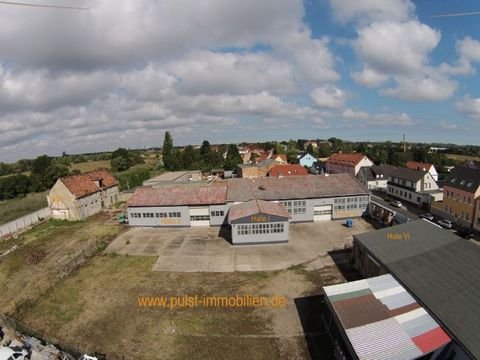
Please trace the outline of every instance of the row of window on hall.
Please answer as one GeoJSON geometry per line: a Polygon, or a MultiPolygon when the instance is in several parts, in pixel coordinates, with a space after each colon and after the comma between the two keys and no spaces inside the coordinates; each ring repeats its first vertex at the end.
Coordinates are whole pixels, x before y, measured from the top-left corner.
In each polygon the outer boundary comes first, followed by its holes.
{"type": "Polygon", "coordinates": [[[240,235],[261,234],[276,233],[280,233],[284,232],[284,223],[268,223],[264,224],[253,224],[237,225],[237,234],[240,235]]]}
{"type": "Polygon", "coordinates": [[[366,209],[368,206],[368,197],[353,197],[349,198],[338,198],[334,200],[335,206],[334,205],[335,210],[347,210],[366,209]]]}
{"type": "Polygon", "coordinates": [[[132,218],[180,218],[182,213],[178,212],[164,212],[160,213],[156,212],[158,213],[132,213],[130,214],[132,218]]]}

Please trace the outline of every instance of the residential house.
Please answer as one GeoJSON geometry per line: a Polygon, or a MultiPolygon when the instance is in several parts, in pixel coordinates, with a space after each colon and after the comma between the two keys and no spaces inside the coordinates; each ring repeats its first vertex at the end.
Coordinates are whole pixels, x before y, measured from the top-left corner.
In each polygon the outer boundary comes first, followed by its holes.
{"type": "Polygon", "coordinates": [[[268,176],[274,177],[295,176],[304,175],[308,175],[308,173],[306,169],[302,166],[298,164],[287,164],[285,165],[277,165],[271,168],[268,174],[268,176]]]}
{"type": "Polygon", "coordinates": [[[262,161],[255,164],[243,164],[237,165],[237,173],[240,178],[254,178],[263,177],[267,176],[270,169],[279,163],[271,159],[266,160],[262,161]]]}
{"type": "Polygon", "coordinates": [[[318,160],[312,155],[308,153],[307,153],[303,155],[298,159],[300,165],[309,168],[311,168],[314,162],[318,160]]]}
{"type": "Polygon", "coordinates": [[[48,203],[54,218],[68,220],[82,220],[106,208],[110,207],[118,201],[119,193],[118,181],[105,169],[101,169],[85,173],[59,178],[50,191],[47,197],[48,203]]]}
{"type": "Polygon", "coordinates": [[[469,228],[474,228],[480,231],[480,170],[463,167],[455,167],[448,175],[445,181],[443,191],[443,201],[434,210],[434,214],[455,222],[462,226],[469,228]]]}
{"type": "Polygon", "coordinates": [[[272,155],[271,159],[279,163],[280,164],[287,164],[287,155],[285,154],[275,154],[277,155],[272,155]]]}
{"type": "Polygon", "coordinates": [[[438,186],[432,176],[428,171],[408,169],[409,168],[397,168],[391,172],[387,185],[387,193],[391,196],[417,205],[421,207],[425,207],[429,209],[432,202],[435,201],[441,201],[443,197],[443,192],[439,190],[438,186]]]}
{"type": "Polygon", "coordinates": [[[388,179],[391,174],[396,168],[396,167],[389,165],[382,165],[378,166],[374,165],[372,166],[362,167],[358,173],[357,177],[364,186],[370,190],[376,190],[387,191],[387,185],[388,179]]]}
{"type": "Polygon", "coordinates": [[[432,176],[435,181],[438,181],[438,174],[433,164],[426,163],[413,161],[407,161],[406,166],[406,167],[410,169],[417,170],[428,171],[432,176]]]}
{"type": "Polygon", "coordinates": [[[334,153],[326,162],[326,170],[328,174],[348,173],[352,175],[352,176],[356,176],[362,167],[366,167],[373,166],[373,162],[366,156],[360,153],[334,153]]]}

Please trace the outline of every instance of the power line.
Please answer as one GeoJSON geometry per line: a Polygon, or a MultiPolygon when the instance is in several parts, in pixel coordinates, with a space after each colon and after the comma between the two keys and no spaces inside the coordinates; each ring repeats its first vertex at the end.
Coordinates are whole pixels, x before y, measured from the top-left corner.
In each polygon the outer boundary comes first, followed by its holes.
{"type": "Polygon", "coordinates": [[[0,1],[0,4],[7,5],[23,6],[28,7],[50,8],[69,10],[88,10],[89,8],[80,7],[66,6],[49,5],[45,4],[38,4],[28,3],[18,2],[4,1],[0,1]]]}
{"type": "Polygon", "coordinates": [[[474,12],[458,13],[442,14],[430,16],[433,18],[453,17],[470,16],[476,15],[480,15],[480,11],[478,11],[474,12]]]}

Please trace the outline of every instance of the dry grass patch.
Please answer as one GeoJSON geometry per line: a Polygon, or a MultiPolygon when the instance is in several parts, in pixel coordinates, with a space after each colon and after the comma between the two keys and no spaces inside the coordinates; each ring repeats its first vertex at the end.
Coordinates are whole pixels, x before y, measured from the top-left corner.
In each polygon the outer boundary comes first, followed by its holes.
{"type": "Polygon", "coordinates": [[[111,169],[111,164],[110,160],[99,160],[97,161],[89,161],[71,164],[70,169],[70,171],[75,170],[80,170],[82,173],[90,171],[93,171],[99,168],[102,168],[111,169]]]}
{"type": "Polygon", "coordinates": [[[125,229],[120,225],[104,225],[107,218],[107,214],[98,214],[85,221],[79,222],[71,222],[51,220],[35,227],[31,230],[16,237],[0,243],[0,251],[4,251],[16,245],[17,249],[0,260],[0,286],[2,293],[0,300],[0,311],[7,313],[17,312],[22,305],[28,305],[33,302],[58,282],[61,278],[81,265],[97,252],[102,250],[111,241],[125,229]],[[43,254],[37,258],[37,263],[31,263],[31,254],[43,254]]]}

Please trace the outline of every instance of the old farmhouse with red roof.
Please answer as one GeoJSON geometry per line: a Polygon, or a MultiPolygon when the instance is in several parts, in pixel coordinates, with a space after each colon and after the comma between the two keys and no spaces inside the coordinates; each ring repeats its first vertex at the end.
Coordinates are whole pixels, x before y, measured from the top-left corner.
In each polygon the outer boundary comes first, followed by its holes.
{"type": "Polygon", "coordinates": [[[59,178],[50,191],[47,197],[48,203],[54,218],[74,221],[84,219],[100,211],[105,208],[108,208],[118,201],[119,193],[118,181],[105,169],[100,169],[82,174],[68,176],[59,178]]]}

